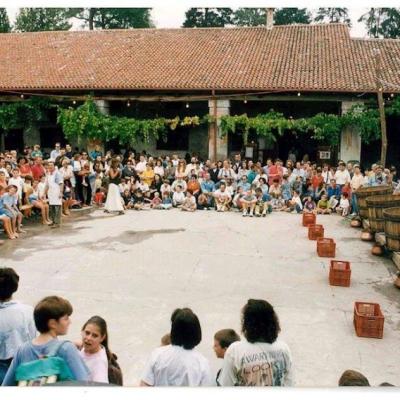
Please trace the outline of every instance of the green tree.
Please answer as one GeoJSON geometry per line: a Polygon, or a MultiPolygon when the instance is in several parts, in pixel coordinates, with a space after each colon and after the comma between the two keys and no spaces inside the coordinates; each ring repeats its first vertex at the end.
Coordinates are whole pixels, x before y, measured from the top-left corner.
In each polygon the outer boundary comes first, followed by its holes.
{"type": "Polygon", "coordinates": [[[96,29],[118,29],[141,28],[146,28],[154,26],[151,20],[151,8],[70,8],[68,11],[68,15],[83,21],[83,25],[84,27],[88,26],[90,30],[96,29]]]}
{"type": "Polygon", "coordinates": [[[229,8],[190,8],[185,14],[186,19],[183,24],[183,27],[223,27],[232,23],[233,11],[229,8]]]}
{"type": "Polygon", "coordinates": [[[344,23],[351,27],[351,21],[348,15],[348,8],[319,8],[316,15],[314,19],[315,22],[341,23],[344,23]]]}
{"type": "Polygon", "coordinates": [[[11,31],[11,28],[8,16],[5,8],[0,8],[0,33],[6,33],[11,31]]]}
{"type": "Polygon", "coordinates": [[[368,36],[376,38],[380,37],[387,38],[400,38],[400,9],[392,8],[371,8],[368,13],[364,14],[359,18],[358,22],[364,22],[367,29],[368,36]]]}
{"type": "Polygon", "coordinates": [[[68,30],[72,27],[65,9],[61,8],[21,8],[16,18],[15,27],[16,31],[26,32],[45,31],[68,30]]]}
{"type": "Polygon", "coordinates": [[[295,8],[281,8],[274,11],[274,25],[284,25],[297,24],[295,23],[302,24],[311,24],[311,15],[309,11],[305,8],[301,9],[295,8]]]}
{"type": "Polygon", "coordinates": [[[266,25],[266,17],[264,8],[238,8],[233,15],[232,21],[234,25],[241,26],[259,26],[266,25]]]}

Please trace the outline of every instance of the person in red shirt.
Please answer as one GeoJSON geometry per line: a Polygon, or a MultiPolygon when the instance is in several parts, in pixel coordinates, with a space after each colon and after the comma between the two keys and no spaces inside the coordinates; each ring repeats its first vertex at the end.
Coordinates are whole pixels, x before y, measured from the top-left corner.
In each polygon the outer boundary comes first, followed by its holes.
{"type": "Polygon", "coordinates": [[[20,175],[23,179],[25,176],[32,176],[32,173],[31,168],[25,157],[20,157],[18,160],[18,166],[20,173],[20,175]]]}
{"type": "Polygon", "coordinates": [[[314,174],[311,181],[312,185],[314,194],[315,193],[319,190],[318,189],[323,182],[324,182],[324,178],[322,175],[322,169],[319,167],[318,166],[315,176],[314,174]]]}
{"type": "Polygon", "coordinates": [[[36,157],[35,160],[34,164],[31,168],[32,174],[34,180],[40,181],[42,176],[44,176],[46,173],[45,169],[42,164],[42,158],[40,157],[36,157]]]}

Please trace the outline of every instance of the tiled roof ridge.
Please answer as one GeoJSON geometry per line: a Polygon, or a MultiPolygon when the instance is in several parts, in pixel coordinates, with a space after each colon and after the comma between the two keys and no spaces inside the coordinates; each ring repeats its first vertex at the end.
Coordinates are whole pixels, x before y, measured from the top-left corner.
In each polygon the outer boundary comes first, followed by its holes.
{"type": "Polygon", "coordinates": [[[362,41],[366,42],[370,41],[373,42],[392,41],[398,43],[400,42],[400,38],[369,38],[371,37],[365,38],[355,37],[351,37],[352,40],[358,41],[362,41]]]}
{"type": "MultiPolygon", "coordinates": [[[[55,30],[49,31],[27,32],[18,32],[0,33],[0,36],[5,35],[15,35],[19,36],[24,35],[43,35],[66,34],[72,34],[83,33],[87,34],[110,33],[126,33],[146,31],[161,31],[165,32],[168,31],[172,32],[193,31],[215,31],[222,30],[220,31],[249,30],[265,30],[267,29],[265,25],[261,25],[259,26],[239,26],[217,27],[190,27],[168,28],[141,28],[119,29],[115,29],[75,30],[55,30]]],[[[295,24],[281,25],[275,25],[267,31],[286,29],[300,28],[312,28],[319,27],[326,28],[333,28],[340,26],[348,28],[346,24],[342,23],[314,23],[310,24],[294,23],[295,24]]]]}

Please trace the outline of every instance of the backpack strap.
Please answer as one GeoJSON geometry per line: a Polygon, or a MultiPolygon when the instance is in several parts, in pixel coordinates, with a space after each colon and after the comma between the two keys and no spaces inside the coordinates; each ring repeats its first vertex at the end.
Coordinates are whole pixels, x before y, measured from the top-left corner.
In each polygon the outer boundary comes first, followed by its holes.
{"type": "Polygon", "coordinates": [[[63,340],[61,341],[57,341],[55,344],[46,355],[46,357],[52,357],[56,356],[59,351],[63,345],[67,342],[68,342],[67,340],[63,340]]]}

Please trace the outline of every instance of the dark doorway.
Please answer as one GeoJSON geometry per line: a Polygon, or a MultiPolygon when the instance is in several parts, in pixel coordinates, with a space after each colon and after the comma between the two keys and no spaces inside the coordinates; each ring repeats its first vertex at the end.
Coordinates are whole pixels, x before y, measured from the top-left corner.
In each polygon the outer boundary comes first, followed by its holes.
{"type": "Polygon", "coordinates": [[[23,133],[23,129],[13,129],[5,133],[4,143],[6,151],[7,150],[17,150],[18,152],[22,152],[24,147],[23,133]]]}

